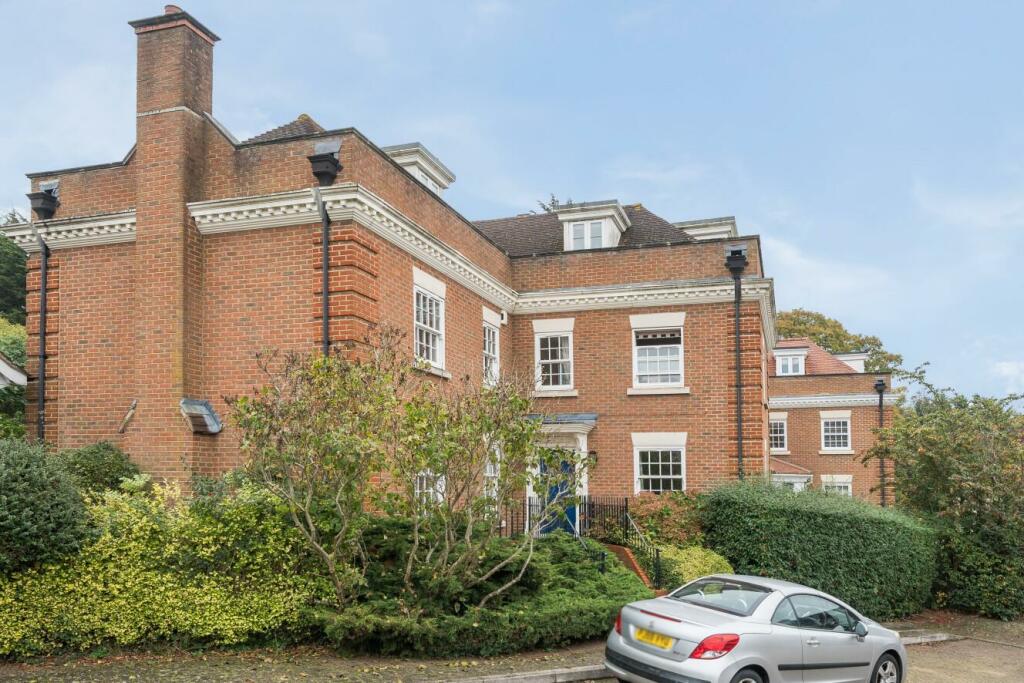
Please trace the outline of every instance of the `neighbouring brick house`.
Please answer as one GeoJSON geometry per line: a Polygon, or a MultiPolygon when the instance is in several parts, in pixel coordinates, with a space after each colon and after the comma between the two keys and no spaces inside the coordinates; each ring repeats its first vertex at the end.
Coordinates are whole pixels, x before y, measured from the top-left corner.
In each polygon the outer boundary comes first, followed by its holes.
{"type": "MultiPolygon", "coordinates": [[[[321,342],[321,225],[310,156],[335,176],[319,192],[330,219],[328,313],[330,342],[362,339],[374,325],[387,323],[403,329],[417,355],[429,361],[431,381],[525,366],[537,369],[537,408],[548,416],[545,439],[596,453],[596,464],[583,486],[589,494],[628,495],[645,490],[680,489],[699,491],[738,476],[733,278],[725,264],[726,249],[745,251],[740,322],[744,470],[754,476],[785,467],[807,469],[815,477],[853,474],[852,492],[868,497],[879,476],[847,455],[818,455],[808,440],[820,409],[850,409],[850,449],[859,453],[870,439],[871,407],[862,405],[875,377],[830,365],[800,377],[778,376],[772,363],[775,346],[773,282],[764,272],[758,236],[739,236],[732,218],[670,223],[641,206],[613,200],[575,204],[545,213],[471,223],[443,200],[454,174],[419,143],[379,147],[352,128],[325,130],[307,116],[241,143],[213,117],[212,57],[216,35],[180,8],[169,5],[163,15],[130,23],[138,35],[137,144],[121,162],[29,174],[36,204],[59,202],[51,218],[5,230],[28,254],[29,424],[35,424],[39,380],[41,236],[48,246],[45,439],[61,448],[107,439],[120,444],[148,473],[174,479],[221,472],[240,463],[237,437],[228,426],[218,435],[196,432],[182,415],[207,399],[223,415],[223,396],[247,392],[260,381],[254,354],[263,349],[315,350],[321,342]],[[769,458],[769,413],[786,414],[788,454],[769,458]]],[[[808,370],[820,354],[808,347],[808,370]]],[[[777,357],[793,351],[786,341],[777,357]]]]}

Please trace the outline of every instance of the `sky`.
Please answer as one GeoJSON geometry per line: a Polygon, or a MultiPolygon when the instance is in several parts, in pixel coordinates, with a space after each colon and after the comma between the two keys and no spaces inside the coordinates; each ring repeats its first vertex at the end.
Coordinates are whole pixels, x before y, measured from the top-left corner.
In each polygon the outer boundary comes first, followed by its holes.
{"type": "MultiPolygon", "coordinates": [[[[735,215],[741,234],[760,234],[779,310],[804,307],[836,317],[854,332],[876,335],[911,368],[928,361],[931,381],[969,393],[1024,392],[1024,279],[1016,272],[1024,260],[1024,40],[1024,4],[1009,2],[845,2],[838,0],[770,2],[536,2],[507,0],[388,2],[292,2],[182,0],[179,4],[221,37],[214,58],[214,115],[241,140],[307,113],[327,128],[356,127],[380,146],[420,140],[458,177],[445,198],[470,220],[528,212],[553,193],[561,199],[637,201],[671,221],[735,215]]],[[[90,2],[0,0],[0,83],[6,96],[0,110],[0,207],[27,208],[25,172],[120,160],[134,142],[135,37],[127,21],[163,13],[162,3],[94,0],[90,2]]]]}

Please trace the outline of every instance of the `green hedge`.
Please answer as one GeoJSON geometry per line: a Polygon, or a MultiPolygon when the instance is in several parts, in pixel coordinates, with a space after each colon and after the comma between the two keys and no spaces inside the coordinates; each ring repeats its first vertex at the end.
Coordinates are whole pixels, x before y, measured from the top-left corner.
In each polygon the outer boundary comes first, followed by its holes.
{"type": "Polygon", "coordinates": [[[848,497],[816,491],[793,492],[758,482],[726,485],[709,493],[702,513],[707,545],[727,558],[738,573],[789,580],[831,593],[873,618],[890,618],[917,612],[928,603],[936,571],[936,537],[931,528],[903,514],[848,497]]]}
{"type": "Polygon", "coordinates": [[[255,640],[285,638],[304,629],[305,610],[315,597],[330,592],[302,565],[303,547],[295,532],[284,522],[272,497],[261,491],[247,488],[206,507],[190,505],[159,486],[154,493],[128,494],[109,492],[89,505],[89,515],[97,536],[78,553],[56,564],[33,568],[0,581],[0,656],[26,657],[66,650],[84,650],[107,642],[125,646],[161,641],[184,645],[240,643],[255,640]]]}
{"type": "Polygon", "coordinates": [[[947,529],[942,533],[937,600],[940,605],[1009,621],[1020,618],[1024,611],[1024,548],[1019,540],[1020,530],[1015,534],[1007,530],[997,533],[967,535],[947,529]]]}
{"type": "Polygon", "coordinates": [[[733,568],[726,559],[714,551],[698,546],[661,546],[662,570],[666,579],[665,583],[668,587],[673,588],[698,578],[712,574],[726,574],[733,573],[733,568]]]}
{"type": "Polygon", "coordinates": [[[79,489],[84,493],[97,493],[118,488],[122,480],[134,477],[140,473],[139,469],[120,448],[109,442],[104,441],[82,447],[62,450],[54,456],[57,462],[71,477],[79,489]]]}
{"type": "Polygon", "coordinates": [[[42,562],[49,561],[78,550],[86,535],[85,510],[81,497],[68,476],[47,455],[43,448],[18,439],[0,440],[0,576],[42,562]]]}
{"type": "Polygon", "coordinates": [[[444,657],[453,656],[490,656],[540,647],[556,647],[576,641],[603,636],[612,626],[617,611],[626,603],[651,596],[651,592],[609,552],[606,561],[606,573],[600,573],[598,564],[584,552],[577,539],[560,532],[538,540],[534,561],[540,565],[538,574],[548,578],[533,594],[496,609],[471,609],[460,615],[427,616],[403,614],[396,601],[381,600],[338,611],[322,611],[315,615],[328,640],[340,651],[444,657]]]}

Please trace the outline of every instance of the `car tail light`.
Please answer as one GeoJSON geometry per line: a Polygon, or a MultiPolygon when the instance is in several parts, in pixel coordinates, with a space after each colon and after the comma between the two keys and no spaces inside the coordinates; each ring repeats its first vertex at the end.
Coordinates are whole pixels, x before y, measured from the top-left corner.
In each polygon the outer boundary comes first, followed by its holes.
{"type": "Polygon", "coordinates": [[[614,628],[616,633],[620,635],[622,634],[622,620],[621,609],[617,615],[614,628]]]}
{"type": "Polygon", "coordinates": [[[738,644],[740,639],[738,635],[734,634],[717,634],[708,637],[701,641],[691,653],[689,658],[702,659],[717,659],[727,654],[735,648],[738,644]]]}

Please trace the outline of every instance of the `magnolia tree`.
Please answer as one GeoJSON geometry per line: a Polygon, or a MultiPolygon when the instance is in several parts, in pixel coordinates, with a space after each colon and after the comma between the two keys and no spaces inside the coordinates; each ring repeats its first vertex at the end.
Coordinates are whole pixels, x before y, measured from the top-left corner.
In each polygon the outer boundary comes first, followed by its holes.
{"type": "Polygon", "coordinates": [[[540,447],[537,442],[542,420],[532,412],[532,382],[510,375],[485,386],[467,379],[440,383],[419,372],[400,333],[384,327],[363,346],[337,350],[329,356],[292,354],[263,356],[260,361],[268,382],[254,396],[232,399],[233,418],[241,432],[248,471],[286,502],[293,522],[328,571],[340,606],[357,595],[368,564],[361,534],[374,515],[402,519],[410,530],[404,552],[402,578],[407,599],[414,603],[443,585],[485,589],[477,605],[482,607],[518,583],[532,560],[535,540],[541,530],[559,520],[576,501],[576,480],[587,468],[586,454],[540,447]],[[513,539],[499,542],[508,510],[522,510],[527,491],[537,492],[530,527],[513,539]]]}
{"type": "Polygon", "coordinates": [[[241,449],[247,457],[247,472],[285,502],[293,523],[324,566],[333,585],[338,605],[347,602],[362,583],[366,564],[361,538],[366,520],[364,504],[369,495],[370,480],[386,461],[382,434],[396,431],[402,398],[409,387],[409,369],[397,349],[392,333],[384,332],[376,345],[357,354],[339,353],[330,355],[266,354],[257,357],[267,383],[252,396],[228,399],[233,408],[232,416],[241,433],[241,449]]]}

